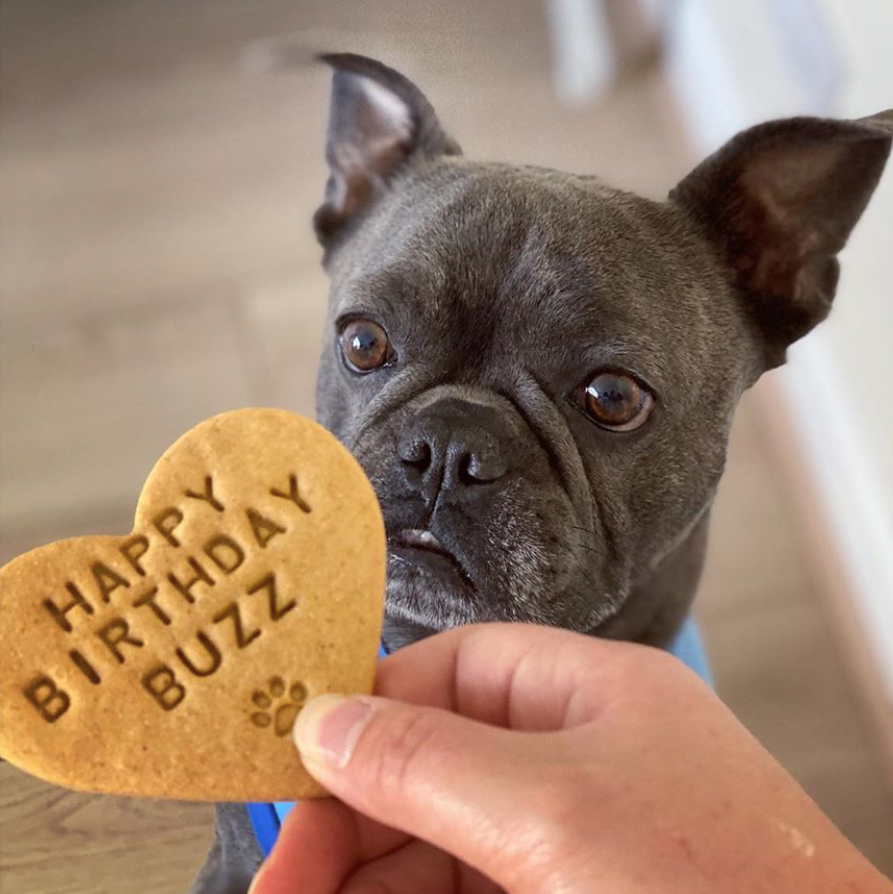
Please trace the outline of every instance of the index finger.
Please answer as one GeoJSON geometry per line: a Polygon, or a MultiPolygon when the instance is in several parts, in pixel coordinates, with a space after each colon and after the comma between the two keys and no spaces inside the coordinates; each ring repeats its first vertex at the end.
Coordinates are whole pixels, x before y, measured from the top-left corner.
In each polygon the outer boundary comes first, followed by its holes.
{"type": "Polygon", "coordinates": [[[250,890],[250,894],[292,894],[298,890],[303,894],[332,894],[340,889],[347,878],[365,863],[378,859],[405,845],[412,838],[406,833],[383,825],[356,812],[345,804],[333,798],[298,803],[284,821],[273,849],[262,865],[250,890]]]}
{"type": "Polygon", "coordinates": [[[576,726],[594,719],[621,690],[629,676],[629,669],[659,651],[646,646],[598,639],[560,629],[528,624],[515,623],[471,625],[452,629],[420,641],[389,656],[380,663],[374,694],[409,703],[442,708],[488,724],[523,731],[547,731],[576,726]]]}

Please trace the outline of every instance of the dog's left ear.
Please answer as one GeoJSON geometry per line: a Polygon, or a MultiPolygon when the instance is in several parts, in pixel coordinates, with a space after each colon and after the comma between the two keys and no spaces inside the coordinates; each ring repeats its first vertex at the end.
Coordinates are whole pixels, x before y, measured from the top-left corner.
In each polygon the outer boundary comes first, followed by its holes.
{"type": "Polygon", "coordinates": [[[412,161],[422,157],[461,154],[460,146],[443,131],[429,102],[420,90],[405,76],[375,60],[353,54],[328,54],[320,58],[333,67],[333,75],[326,152],[330,172],[323,204],[314,215],[314,226],[320,242],[325,245],[355,216],[368,209],[387,188],[390,181],[412,161]]]}
{"type": "Polygon", "coordinates": [[[890,151],[893,134],[893,111],[853,122],[799,117],[771,122],[744,131],[699,165],[670,194],[670,199],[688,209],[701,222],[716,245],[764,339],[766,369],[784,363],[787,346],[801,337],[828,315],[840,272],[836,257],[865,208],[877,184],[890,151]]]}

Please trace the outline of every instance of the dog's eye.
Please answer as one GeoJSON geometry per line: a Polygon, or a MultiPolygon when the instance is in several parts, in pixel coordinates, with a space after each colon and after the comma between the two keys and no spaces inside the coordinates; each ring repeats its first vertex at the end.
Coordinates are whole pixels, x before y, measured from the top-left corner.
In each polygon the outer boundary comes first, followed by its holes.
{"type": "Polygon", "coordinates": [[[348,322],[342,329],[339,341],[343,358],[348,367],[355,372],[367,373],[393,362],[395,356],[384,328],[374,321],[366,319],[356,319],[348,322]]]}
{"type": "Polygon", "coordinates": [[[600,371],[580,387],[575,395],[575,399],[587,415],[601,427],[616,431],[632,431],[642,426],[649,416],[654,404],[653,396],[637,379],[627,373],[615,371],[600,371]]]}

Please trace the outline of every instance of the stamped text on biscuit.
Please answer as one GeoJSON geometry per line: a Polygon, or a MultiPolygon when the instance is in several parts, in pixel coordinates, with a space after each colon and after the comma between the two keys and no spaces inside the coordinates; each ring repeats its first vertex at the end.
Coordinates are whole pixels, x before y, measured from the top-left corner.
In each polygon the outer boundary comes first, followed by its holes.
{"type": "MultiPolygon", "coordinates": [[[[72,638],[63,663],[96,687],[131,662],[140,661],[140,694],[164,711],[174,711],[185,701],[193,681],[214,676],[230,655],[252,647],[270,625],[276,625],[297,608],[296,581],[280,579],[265,558],[269,547],[299,524],[307,524],[311,507],[300,490],[298,476],[291,473],[284,482],[270,482],[265,508],[229,508],[212,475],[208,474],[183,491],[181,500],[156,512],[146,527],[121,540],[115,555],[89,560],[42,602],[41,623],[54,624],[72,638]],[[200,513],[209,533],[195,546],[187,545],[182,534],[191,513],[200,513]],[[177,621],[182,612],[198,617],[202,600],[214,600],[214,610],[191,626],[177,621]],[[153,576],[146,566],[153,550],[164,552],[165,559],[153,564],[166,570],[153,576]]],[[[65,688],[60,672],[37,672],[23,689],[24,696],[46,723],[54,724],[68,712],[75,696],[65,688]]],[[[254,725],[263,726],[262,712],[254,715],[254,725]]],[[[293,704],[303,689],[292,687],[293,704]]]]}

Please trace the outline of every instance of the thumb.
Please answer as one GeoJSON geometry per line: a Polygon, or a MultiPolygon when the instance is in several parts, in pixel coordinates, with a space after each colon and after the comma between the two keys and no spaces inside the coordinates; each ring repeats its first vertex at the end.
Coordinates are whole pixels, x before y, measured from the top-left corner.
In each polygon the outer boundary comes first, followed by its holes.
{"type": "Polygon", "coordinates": [[[295,724],[295,740],[305,766],[331,793],[366,816],[427,841],[465,861],[504,886],[519,871],[536,833],[533,806],[545,783],[543,737],[552,735],[513,732],[483,724],[440,709],[406,704],[382,698],[323,695],[307,703],[295,724]]]}

